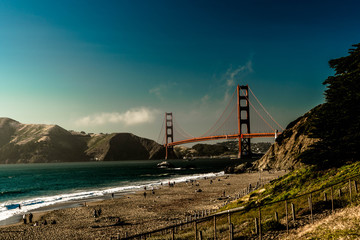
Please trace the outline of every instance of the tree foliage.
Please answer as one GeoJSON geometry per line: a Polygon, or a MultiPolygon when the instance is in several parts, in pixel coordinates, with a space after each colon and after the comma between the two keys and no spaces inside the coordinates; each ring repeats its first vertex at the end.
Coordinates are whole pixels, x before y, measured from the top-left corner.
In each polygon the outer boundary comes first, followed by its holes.
{"type": "Polygon", "coordinates": [[[325,95],[326,101],[316,114],[312,121],[313,126],[311,136],[317,138],[321,139],[314,147],[311,151],[306,152],[303,156],[306,159],[317,163],[333,165],[336,164],[341,164],[345,162],[359,160],[360,156],[360,43],[355,45],[348,51],[349,55],[341,58],[330,60],[328,65],[335,70],[334,76],[330,76],[322,83],[326,86],[325,95]]]}

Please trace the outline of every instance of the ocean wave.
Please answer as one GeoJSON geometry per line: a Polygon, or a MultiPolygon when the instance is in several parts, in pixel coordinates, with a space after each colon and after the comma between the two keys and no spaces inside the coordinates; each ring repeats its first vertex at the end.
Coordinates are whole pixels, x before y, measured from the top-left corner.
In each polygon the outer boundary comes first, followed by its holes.
{"type": "Polygon", "coordinates": [[[22,214],[34,211],[37,209],[61,203],[64,203],[72,201],[84,201],[88,200],[92,198],[100,197],[108,195],[112,193],[126,193],[134,191],[138,191],[144,189],[144,187],[150,188],[155,188],[165,183],[166,184],[171,181],[176,183],[185,182],[191,180],[214,177],[224,175],[224,172],[220,172],[216,173],[212,173],[198,174],[182,176],[170,176],[167,178],[150,181],[136,182],[128,183],[132,185],[117,187],[111,187],[104,189],[89,191],[79,191],[71,193],[61,194],[50,196],[40,197],[29,199],[20,200],[14,201],[8,201],[1,203],[0,208],[0,223],[5,220],[13,216],[22,214]],[[20,204],[21,208],[18,208],[20,204]]]}

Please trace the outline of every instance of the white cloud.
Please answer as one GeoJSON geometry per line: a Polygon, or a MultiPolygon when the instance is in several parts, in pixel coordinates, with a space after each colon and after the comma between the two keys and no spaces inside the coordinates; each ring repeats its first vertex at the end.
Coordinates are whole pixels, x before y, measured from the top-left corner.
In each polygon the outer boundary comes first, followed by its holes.
{"type": "Polygon", "coordinates": [[[93,126],[104,125],[110,123],[121,123],[128,126],[142,124],[146,123],[150,123],[154,121],[156,115],[159,111],[154,109],[150,109],[145,107],[135,108],[122,113],[115,112],[109,113],[103,113],[95,114],[91,116],[86,116],[77,120],[76,123],[77,125],[86,126],[93,126]]]}
{"type": "Polygon", "coordinates": [[[252,60],[249,60],[245,65],[237,67],[236,69],[232,69],[232,67],[230,67],[227,71],[225,75],[226,81],[226,86],[229,87],[233,87],[235,84],[236,80],[241,80],[239,79],[243,76],[240,74],[252,73],[253,71],[252,64],[252,60]]]}
{"type": "Polygon", "coordinates": [[[156,87],[149,90],[149,93],[152,94],[153,94],[159,98],[159,99],[163,100],[162,94],[161,94],[163,87],[161,86],[157,87],[156,87]]]}
{"type": "Polygon", "coordinates": [[[169,82],[167,83],[161,84],[149,90],[149,93],[154,95],[161,100],[164,100],[164,95],[168,94],[173,88],[177,86],[177,83],[175,82],[169,82]]]}
{"type": "Polygon", "coordinates": [[[233,87],[237,84],[243,79],[246,74],[251,73],[254,71],[252,67],[252,60],[249,60],[245,65],[239,66],[235,69],[233,69],[231,65],[226,72],[223,79],[225,79],[226,86],[225,87],[224,102],[227,102],[231,96],[232,92],[235,91],[233,87]]]}

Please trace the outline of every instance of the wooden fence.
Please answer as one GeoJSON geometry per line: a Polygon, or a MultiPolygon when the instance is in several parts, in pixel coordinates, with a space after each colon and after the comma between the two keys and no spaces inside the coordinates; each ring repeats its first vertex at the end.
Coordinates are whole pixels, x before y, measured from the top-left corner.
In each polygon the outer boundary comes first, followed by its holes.
{"type": "MultiPolygon", "coordinates": [[[[313,223],[314,219],[322,217],[321,215],[334,213],[336,208],[341,208],[351,203],[354,198],[358,193],[357,179],[359,178],[360,174],[348,178],[344,180],[304,194],[282,200],[261,205],[244,208],[242,207],[224,211],[218,212],[207,210],[201,211],[196,213],[192,216],[187,216],[185,220],[176,224],[148,232],[129,236],[125,233],[110,237],[110,239],[193,239],[197,240],[208,239],[228,239],[232,240],[236,237],[246,236],[261,239],[268,232],[281,230],[287,234],[291,228],[295,228],[309,223],[313,223]]],[[[255,187],[242,190],[234,198],[239,198],[264,185],[258,183],[255,187]]]]}

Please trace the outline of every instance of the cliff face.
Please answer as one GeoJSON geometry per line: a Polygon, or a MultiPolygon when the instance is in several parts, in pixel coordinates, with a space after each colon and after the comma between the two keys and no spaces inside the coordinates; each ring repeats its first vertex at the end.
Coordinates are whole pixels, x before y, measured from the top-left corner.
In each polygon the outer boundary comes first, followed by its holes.
{"type": "Polygon", "coordinates": [[[310,127],[309,121],[314,115],[314,114],[320,106],[318,106],[307,113],[303,116],[297,119],[288,125],[281,135],[277,138],[275,142],[261,159],[257,160],[254,164],[254,168],[259,169],[291,169],[296,168],[302,166],[298,157],[301,153],[308,149],[312,144],[319,140],[308,136],[310,127]]]}
{"type": "Polygon", "coordinates": [[[109,161],[143,159],[161,159],[164,155],[164,147],[151,140],[138,137],[132,134],[125,133],[92,135],[70,132],[56,125],[34,124],[22,124],[14,120],[7,118],[0,118],[0,163],[28,163],[51,162],[74,162],[96,160],[100,160],[109,161]]]}

